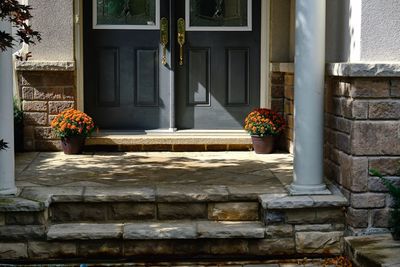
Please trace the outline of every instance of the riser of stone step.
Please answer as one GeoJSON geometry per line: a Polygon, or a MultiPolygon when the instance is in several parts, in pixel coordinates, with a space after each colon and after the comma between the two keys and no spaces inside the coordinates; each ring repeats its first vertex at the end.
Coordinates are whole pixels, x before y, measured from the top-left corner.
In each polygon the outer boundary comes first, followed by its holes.
{"type": "Polygon", "coordinates": [[[161,221],[168,220],[199,220],[222,221],[258,221],[260,218],[260,206],[258,202],[207,202],[185,203],[167,203],[145,202],[105,202],[99,203],[77,202],[66,202],[62,203],[53,203],[50,207],[50,220],[55,223],[80,222],[126,222],[142,220],[157,220],[161,221]]]}
{"type": "Polygon", "coordinates": [[[115,239],[132,240],[144,240],[185,239],[233,239],[238,238],[261,239],[265,237],[265,226],[259,222],[235,222],[187,221],[169,221],[161,222],[143,221],[145,222],[129,223],[124,224],[120,223],[109,224],[80,223],[58,224],[51,225],[48,230],[46,235],[48,240],[111,240],[115,239]]]}
{"type": "Polygon", "coordinates": [[[27,212],[22,211],[18,211],[0,212],[0,226],[7,225],[47,225],[49,221],[49,213],[47,208],[43,211],[34,212],[26,211],[27,212]]]}
{"type": "Polygon", "coordinates": [[[249,151],[253,150],[253,146],[250,144],[213,144],[209,145],[205,144],[197,144],[177,145],[165,144],[143,145],[119,145],[112,144],[108,145],[86,145],[84,150],[87,152],[200,152],[231,151],[249,151]]]}
{"type": "Polygon", "coordinates": [[[143,151],[173,151],[177,152],[192,151],[248,151],[252,149],[252,145],[250,137],[243,131],[236,132],[208,132],[186,133],[150,133],[137,134],[127,133],[124,135],[120,133],[108,133],[102,132],[98,135],[90,138],[86,141],[85,151],[89,151],[124,152],[128,151],[132,152],[143,151]]]}
{"type": "MultiPolygon", "coordinates": [[[[234,259],[275,258],[298,258],[311,257],[316,255],[323,257],[324,253],[301,250],[297,251],[296,241],[292,238],[282,238],[280,239],[207,239],[185,240],[104,240],[60,241],[33,241],[7,244],[7,253],[0,253],[0,260],[25,262],[31,264],[36,262],[41,263],[46,261],[73,262],[114,262],[118,263],[119,261],[130,262],[147,261],[152,260],[160,262],[170,262],[174,259],[179,260],[203,259],[208,260],[212,259],[232,261],[234,259]]],[[[341,253],[333,251],[334,253],[325,256],[333,256],[341,253]]],[[[165,263],[158,266],[171,266],[165,263]]],[[[145,266],[155,266],[150,263],[145,266]]],[[[0,251],[3,244],[0,243],[0,251]]]]}

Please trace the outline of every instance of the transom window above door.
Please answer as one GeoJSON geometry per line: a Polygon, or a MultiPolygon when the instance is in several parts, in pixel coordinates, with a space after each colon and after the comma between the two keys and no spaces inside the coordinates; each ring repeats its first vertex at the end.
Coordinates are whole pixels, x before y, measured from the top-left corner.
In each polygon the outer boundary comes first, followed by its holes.
{"type": "Polygon", "coordinates": [[[186,26],[186,31],[252,31],[252,0],[185,0],[186,26]]]}
{"type": "Polygon", "coordinates": [[[160,0],[93,0],[93,29],[126,29],[149,30],[155,30],[159,29],[160,13],[160,0]]]}

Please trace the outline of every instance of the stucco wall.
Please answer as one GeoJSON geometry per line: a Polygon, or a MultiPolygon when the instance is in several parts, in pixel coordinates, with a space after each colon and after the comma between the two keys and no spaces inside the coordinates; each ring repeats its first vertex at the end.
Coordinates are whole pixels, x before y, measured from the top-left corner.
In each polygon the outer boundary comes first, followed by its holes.
{"type": "Polygon", "coordinates": [[[400,10],[400,1],[396,0],[353,0],[331,1],[327,0],[327,62],[349,62],[372,61],[400,61],[400,22],[399,18],[400,10]]]}
{"type": "Polygon", "coordinates": [[[396,0],[363,0],[362,11],[361,38],[361,61],[400,61],[400,1],[396,0]]]}
{"type": "Polygon", "coordinates": [[[29,0],[28,3],[33,8],[32,12],[33,18],[30,23],[31,23],[35,30],[41,31],[42,41],[36,45],[29,47],[33,55],[32,60],[47,61],[71,61],[74,59],[73,32],[73,0],[29,0]]]}
{"type": "MultiPolygon", "coordinates": [[[[356,1],[360,2],[360,0],[351,0],[331,1],[327,0],[326,25],[326,58],[327,62],[336,62],[347,61],[350,56],[351,39],[350,34],[352,27],[349,20],[351,11],[350,1],[356,1]]],[[[271,62],[294,62],[295,38],[295,6],[296,0],[284,1],[272,0],[271,27],[271,62]]]]}
{"type": "MultiPolygon", "coordinates": [[[[399,17],[400,11],[400,1],[396,0],[343,0],[337,1],[327,0],[326,25],[326,62],[349,62],[372,61],[400,61],[400,21],[399,17]]],[[[291,30],[289,38],[286,34],[287,29],[286,21],[290,21],[289,29],[293,29],[295,22],[293,16],[290,20],[290,5],[287,5],[287,0],[281,3],[273,5],[272,14],[271,34],[272,59],[284,59],[282,62],[292,59],[291,56],[294,50],[294,43],[291,43],[294,37],[295,32],[291,30]],[[289,49],[286,48],[289,43],[289,49]],[[280,56],[276,57],[274,53],[280,56]]],[[[272,0],[273,3],[277,0],[272,0]]]]}

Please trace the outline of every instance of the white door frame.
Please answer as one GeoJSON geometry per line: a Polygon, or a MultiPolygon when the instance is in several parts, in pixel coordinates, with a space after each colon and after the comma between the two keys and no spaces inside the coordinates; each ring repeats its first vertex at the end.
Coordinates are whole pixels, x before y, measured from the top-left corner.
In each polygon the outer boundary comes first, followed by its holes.
{"type": "MultiPolygon", "coordinates": [[[[261,49],[260,54],[260,107],[271,108],[270,71],[270,4],[271,0],[261,0],[261,41],[260,45],[261,49]]],[[[84,111],[84,73],[83,50],[83,0],[73,0],[74,4],[74,51],[76,66],[77,108],[84,111]]]]}
{"type": "Polygon", "coordinates": [[[271,108],[271,97],[270,74],[270,25],[271,25],[270,21],[271,15],[270,16],[271,4],[271,0],[261,0],[261,26],[260,63],[260,107],[265,108],[271,108]]]}
{"type": "Polygon", "coordinates": [[[83,0],[73,0],[74,12],[74,19],[73,17],[74,25],[74,52],[76,67],[76,77],[77,97],[76,95],[77,108],[82,111],[84,111],[84,73],[83,50],[83,0]]]}

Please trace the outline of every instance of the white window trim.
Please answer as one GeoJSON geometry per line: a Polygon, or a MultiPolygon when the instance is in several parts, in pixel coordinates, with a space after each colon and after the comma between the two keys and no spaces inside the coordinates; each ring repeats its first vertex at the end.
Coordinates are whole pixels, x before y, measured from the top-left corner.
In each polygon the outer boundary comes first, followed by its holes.
{"type": "Polygon", "coordinates": [[[231,26],[233,27],[227,26],[214,26],[216,27],[210,26],[205,27],[203,26],[191,26],[190,23],[190,0],[185,0],[185,15],[186,27],[186,31],[252,31],[252,0],[247,0],[248,5],[247,6],[247,15],[248,25],[246,26],[231,26]]]}
{"type": "Polygon", "coordinates": [[[159,30],[160,28],[160,0],[155,0],[156,8],[155,24],[153,25],[101,25],[97,24],[97,0],[93,0],[92,10],[93,18],[93,29],[100,29],[121,30],[159,30]]]}

